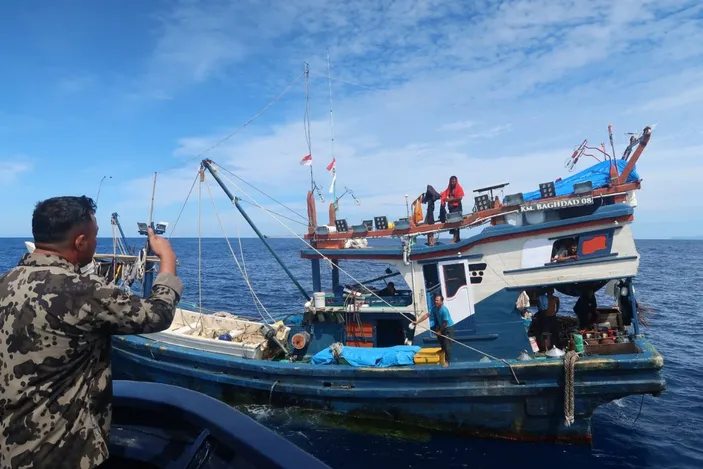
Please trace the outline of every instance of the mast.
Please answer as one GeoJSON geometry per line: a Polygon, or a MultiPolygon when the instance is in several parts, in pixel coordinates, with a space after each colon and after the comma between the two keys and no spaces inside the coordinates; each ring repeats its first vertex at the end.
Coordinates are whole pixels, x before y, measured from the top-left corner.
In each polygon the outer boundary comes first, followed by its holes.
{"type": "MultiPolygon", "coordinates": [[[[333,104],[332,90],[330,57],[328,48],[327,53],[328,77],[330,112],[330,122],[331,144],[331,155],[332,161],[335,161],[334,144],[333,104]]],[[[338,211],[338,203],[336,195],[336,162],[332,169],[332,175],[333,177],[330,192],[332,192],[333,196],[335,215],[336,218],[338,211]]]]}
{"type": "MultiPolygon", "coordinates": [[[[145,297],[149,296],[153,283],[153,262],[146,262],[144,269],[143,286],[143,296],[145,297]]],[[[154,203],[157,177],[157,171],[154,175],[151,199],[150,208],[149,219],[147,227],[154,229],[153,218],[154,203]]],[[[145,247],[146,251],[146,259],[154,255],[150,245],[148,234],[146,231],[143,233],[139,233],[146,235],[146,243],[145,247]]]]}
{"type": "MultiPolygon", "coordinates": [[[[308,147],[308,154],[311,155],[311,143],[310,120],[309,92],[309,66],[307,62],[304,62],[305,86],[305,94],[306,100],[304,126],[305,124],[306,139],[308,147]]],[[[310,166],[310,175],[311,191],[314,192],[316,187],[314,180],[312,163],[308,166],[310,166]]]]}

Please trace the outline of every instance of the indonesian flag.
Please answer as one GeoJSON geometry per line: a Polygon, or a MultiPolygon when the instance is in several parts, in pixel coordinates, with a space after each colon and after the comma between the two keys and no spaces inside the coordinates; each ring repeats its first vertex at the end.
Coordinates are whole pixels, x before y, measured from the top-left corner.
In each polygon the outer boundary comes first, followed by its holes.
{"type": "Polygon", "coordinates": [[[336,156],[335,158],[334,156],[332,162],[325,168],[329,171],[333,171],[335,169],[336,161],[336,156]]]}
{"type": "Polygon", "coordinates": [[[311,154],[309,154],[305,156],[300,160],[300,164],[303,165],[310,166],[312,163],[312,158],[311,154]]]}

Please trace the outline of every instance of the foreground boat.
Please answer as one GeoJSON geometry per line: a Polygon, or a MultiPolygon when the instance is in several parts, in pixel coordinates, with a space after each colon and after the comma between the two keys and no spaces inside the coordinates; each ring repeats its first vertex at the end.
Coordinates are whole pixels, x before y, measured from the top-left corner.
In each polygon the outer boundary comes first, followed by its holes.
{"type": "Polygon", "coordinates": [[[113,417],[109,445],[110,456],[109,467],[149,467],[165,469],[202,468],[269,468],[292,469],[297,468],[324,469],[328,466],[282,437],[245,415],[221,402],[197,392],[169,385],[127,381],[114,381],[113,386],[113,417]]]}
{"type": "MultiPolygon", "coordinates": [[[[541,185],[539,191],[493,198],[495,186],[480,190],[470,215],[449,214],[444,222],[426,225],[411,217],[391,222],[384,216],[353,226],[336,218],[336,205],[330,205],[330,224],[317,226],[312,190],[308,195],[310,228],[300,257],[311,260],[314,292],[311,296],[280,262],[305,299],[304,311],[285,322],[254,321],[225,313],[208,314],[179,307],[173,325],[165,332],[113,338],[114,371],[120,378],[171,383],[197,390],[228,402],[246,399],[276,405],[297,405],[367,418],[384,419],[481,436],[583,443],[591,440],[591,415],[601,405],[626,396],[641,394],[659,395],[666,387],[661,371],[664,360],[642,333],[634,283],[640,261],[631,231],[640,179],[633,167],[650,139],[651,130],[648,126],[617,161],[613,156],[571,177],[541,185]],[[557,346],[542,354],[534,344],[543,337],[530,323],[522,297],[530,298],[531,310],[552,289],[564,296],[580,297],[589,289],[608,296],[612,304],[599,306],[589,327],[579,328],[573,317],[558,315],[559,333],[551,336],[557,346]],[[428,313],[435,293],[441,293],[455,325],[451,365],[446,367],[427,319],[412,328],[410,322],[428,313]],[[359,281],[342,269],[342,262],[385,262],[394,268],[370,281],[359,281]],[[453,244],[419,245],[420,237],[486,225],[479,233],[453,244]],[[389,293],[372,285],[391,276],[404,280],[408,288],[389,293]],[[332,266],[332,285],[325,293],[320,280],[320,261],[332,266]],[[397,247],[373,247],[374,239],[399,238],[397,247]],[[560,250],[571,243],[577,259],[556,259],[560,250]],[[341,284],[340,274],[350,277],[352,284],[341,284]]],[[[210,159],[201,162],[200,181],[209,172],[251,224],[250,220],[210,159]]],[[[277,255],[252,223],[264,244],[277,255]]]]}

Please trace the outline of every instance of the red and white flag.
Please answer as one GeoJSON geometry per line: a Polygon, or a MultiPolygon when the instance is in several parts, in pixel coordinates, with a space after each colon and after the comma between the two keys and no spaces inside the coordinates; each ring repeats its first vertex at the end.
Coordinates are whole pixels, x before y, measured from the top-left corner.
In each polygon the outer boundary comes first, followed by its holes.
{"type": "Polygon", "coordinates": [[[335,169],[336,161],[336,157],[335,158],[334,156],[332,161],[329,165],[328,164],[326,168],[328,171],[332,171],[335,169]]]}
{"type": "Polygon", "coordinates": [[[301,159],[300,162],[301,165],[305,165],[310,166],[312,163],[312,158],[311,154],[308,154],[301,159]]]}

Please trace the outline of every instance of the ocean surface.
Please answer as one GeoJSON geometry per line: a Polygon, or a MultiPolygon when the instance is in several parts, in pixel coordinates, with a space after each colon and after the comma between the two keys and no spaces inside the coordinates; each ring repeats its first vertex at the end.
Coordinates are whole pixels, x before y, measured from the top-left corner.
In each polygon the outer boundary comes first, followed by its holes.
{"type": "MultiPolygon", "coordinates": [[[[335,468],[482,468],[559,467],[573,469],[602,467],[703,469],[703,313],[700,306],[703,281],[703,241],[665,240],[641,240],[636,243],[641,256],[640,272],[635,284],[639,302],[654,310],[645,333],[664,357],[664,373],[668,388],[659,398],[634,396],[599,407],[593,419],[593,443],[591,447],[454,437],[392,426],[371,425],[321,413],[291,409],[271,409],[265,406],[247,406],[240,409],[335,468]]],[[[301,310],[304,299],[259,240],[230,238],[231,248],[225,239],[203,239],[200,247],[197,239],[171,239],[179,258],[179,274],[185,282],[184,301],[212,310],[226,310],[240,315],[281,317],[301,310]],[[255,307],[245,276],[267,310],[259,313],[255,307]],[[199,248],[202,253],[200,274],[198,269],[199,248]],[[231,252],[237,254],[238,266],[231,252]],[[199,277],[203,288],[199,294],[199,277]]],[[[268,240],[305,288],[312,290],[309,262],[298,258],[302,242],[296,239],[281,238],[268,240]]],[[[0,239],[0,273],[12,267],[25,251],[24,239],[0,239]]],[[[386,265],[348,262],[341,267],[357,280],[364,280],[382,275],[386,265]]],[[[99,252],[113,252],[112,239],[100,239],[99,252]]],[[[331,283],[331,269],[323,267],[323,286],[331,283]]],[[[352,279],[342,272],[341,282],[352,283],[352,279]]],[[[143,245],[144,239],[130,239],[132,245],[143,245]]],[[[562,310],[570,309],[570,304],[563,301],[562,310]]]]}

